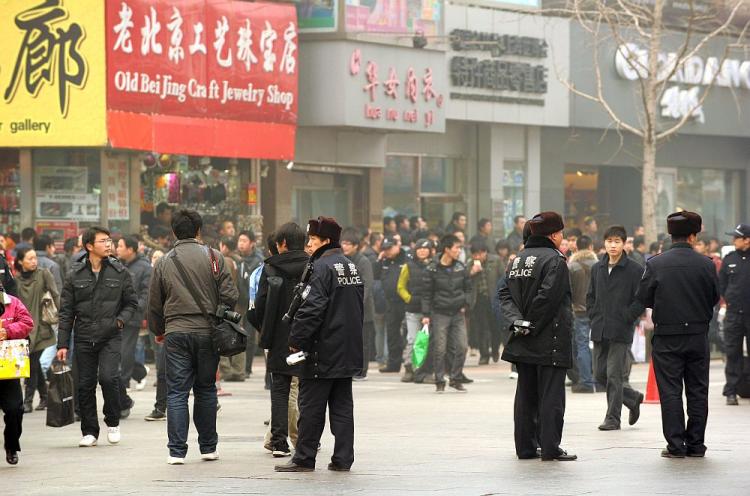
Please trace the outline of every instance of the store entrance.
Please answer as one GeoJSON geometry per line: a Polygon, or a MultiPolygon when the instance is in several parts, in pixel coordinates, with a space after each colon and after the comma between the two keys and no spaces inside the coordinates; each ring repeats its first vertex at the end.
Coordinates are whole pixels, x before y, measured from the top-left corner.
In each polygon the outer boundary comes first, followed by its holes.
{"type": "Polygon", "coordinates": [[[336,173],[322,173],[313,167],[301,166],[295,166],[292,178],[291,211],[293,219],[301,225],[306,225],[309,219],[313,219],[322,216],[334,217],[341,226],[366,226],[366,211],[367,207],[364,175],[355,170],[348,174],[349,169],[338,168],[336,173]]]}
{"type": "Polygon", "coordinates": [[[589,216],[597,219],[600,227],[612,224],[621,224],[630,229],[641,223],[641,171],[632,167],[606,166],[587,166],[567,165],[565,172],[565,209],[566,225],[582,225],[584,219],[589,216]]]}

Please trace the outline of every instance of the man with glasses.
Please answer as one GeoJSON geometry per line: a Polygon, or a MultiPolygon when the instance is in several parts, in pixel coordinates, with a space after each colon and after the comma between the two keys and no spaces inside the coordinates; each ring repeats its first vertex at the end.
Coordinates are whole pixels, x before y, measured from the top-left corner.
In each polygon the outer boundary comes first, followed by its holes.
{"type": "Polygon", "coordinates": [[[100,227],[92,227],[85,232],[82,239],[86,252],[84,256],[72,263],[70,274],[63,287],[59,312],[58,360],[65,362],[70,345],[72,328],[75,323],[74,350],[79,377],[77,394],[80,408],[82,437],[79,447],[91,447],[96,445],[99,433],[99,425],[96,408],[96,381],[101,385],[104,402],[104,419],[108,429],[107,439],[110,444],[117,444],[120,440],[119,368],[121,359],[121,333],[125,323],[129,322],[138,308],[138,299],[133,288],[131,276],[124,265],[111,255],[112,241],[109,231],[100,227]]]}

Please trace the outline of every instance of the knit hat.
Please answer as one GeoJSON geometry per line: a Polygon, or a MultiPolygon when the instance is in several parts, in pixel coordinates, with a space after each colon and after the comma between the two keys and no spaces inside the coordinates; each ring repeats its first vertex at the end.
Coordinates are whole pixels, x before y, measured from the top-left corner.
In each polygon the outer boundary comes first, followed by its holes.
{"type": "Polygon", "coordinates": [[[334,244],[339,244],[342,227],[336,222],[335,218],[319,216],[318,218],[309,220],[307,228],[307,234],[329,239],[334,244]]]}
{"type": "Polygon", "coordinates": [[[671,213],[667,218],[668,233],[673,236],[681,236],[685,237],[694,234],[700,233],[702,229],[702,219],[700,215],[694,212],[687,211],[671,213]]]}
{"type": "Polygon", "coordinates": [[[415,244],[415,251],[424,248],[431,249],[433,248],[433,244],[431,240],[424,238],[417,240],[415,244]]]}
{"type": "Polygon", "coordinates": [[[536,214],[533,218],[529,220],[531,233],[534,235],[548,236],[564,229],[564,225],[562,217],[558,213],[549,211],[536,214]]]}

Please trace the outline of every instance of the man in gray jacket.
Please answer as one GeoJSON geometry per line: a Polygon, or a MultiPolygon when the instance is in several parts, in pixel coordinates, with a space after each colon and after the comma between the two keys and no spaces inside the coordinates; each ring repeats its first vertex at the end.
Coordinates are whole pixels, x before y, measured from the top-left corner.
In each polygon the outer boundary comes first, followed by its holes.
{"type": "Polygon", "coordinates": [[[194,409],[194,423],[198,431],[201,457],[205,461],[218,460],[216,422],[217,399],[215,378],[220,356],[214,351],[211,334],[214,323],[206,318],[182,278],[174,261],[178,259],[198,292],[202,306],[209,312],[215,312],[220,303],[233,309],[238,299],[238,291],[220,253],[199,242],[203,219],[196,211],[182,210],[173,215],[172,228],[177,240],[173,249],[155,264],[149,295],[149,327],[152,333],[165,342],[168,392],[167,403],[167,421],[169,457],[167,462],[172,465],[183,465],[188,448],[187,441],[189,425],[188,398],[192,387],[195,400],[194,409]]]}

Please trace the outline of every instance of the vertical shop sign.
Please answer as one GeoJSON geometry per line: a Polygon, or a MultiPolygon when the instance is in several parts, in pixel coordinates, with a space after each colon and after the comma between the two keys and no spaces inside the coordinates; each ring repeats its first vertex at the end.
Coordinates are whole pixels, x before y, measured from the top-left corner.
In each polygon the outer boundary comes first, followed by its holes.
{"type": "Polygon", "coordinates": [[[255,183],[251,183],[247,185],[247,206],[256,206],[258,201],[258,185],[255,183]]]}
{"type": "Polygon", "coordinates": [[[128,160],[124,157],[114,157],[107,160],[107,194],[106,199],[108,220],[127,220],[130,218],[129,189],[129,167],[128,160]]]}
{"type": "Polygon", "coordinates": [[[97,0],[5,0],[0,3],[0,109],[0,146],[100,146],[106,144],[105,67],[104,2],[97,0]]]}

